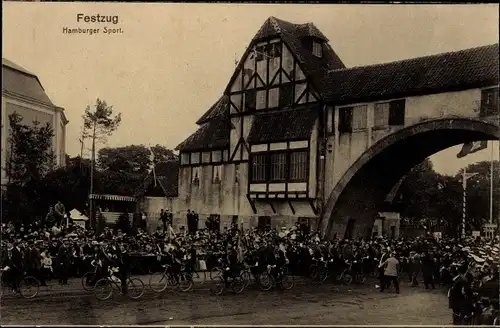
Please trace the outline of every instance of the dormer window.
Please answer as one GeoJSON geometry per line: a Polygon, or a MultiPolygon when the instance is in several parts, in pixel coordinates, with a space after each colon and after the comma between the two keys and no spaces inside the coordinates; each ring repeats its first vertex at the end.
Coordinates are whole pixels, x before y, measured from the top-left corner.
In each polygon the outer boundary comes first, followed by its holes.
{"type": "Polygon", "coordinates": [[[320,42],[314,41],[313,40],[312,47],[312,51],[314,56],[321,58],[322,56],[322,46],[320,42]]]}

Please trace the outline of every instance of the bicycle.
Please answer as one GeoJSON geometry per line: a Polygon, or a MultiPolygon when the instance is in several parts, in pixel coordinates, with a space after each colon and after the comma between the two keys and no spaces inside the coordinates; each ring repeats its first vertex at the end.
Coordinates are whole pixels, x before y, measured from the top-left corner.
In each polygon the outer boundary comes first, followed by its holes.
{"type": "Polygon", "coordinates": [[[4,293],[4,287],[14,287],[13,292],[14,295],[18,293],[25,299],[31,299],[37,296],[39,292],[40,288],[40,283],[37,278],[25,274],[24,272],[22,277],[14,282],[15,285],[10,284],[4,285],[3,276],[4,272],[10,271],[10,266],[5,266],[0,272],[0,282],[1,286],[0,291],[0,297],[3,297],[4,293]],[[30,294],[30,292],[33,287],[33,290],[30,294]]]}
{"type": "Polygon", "coordinates": [[[155,273],[151,274],[149,281],[149,285],[151,289],[155,292],[159,293],[165,291],[169,285],[172,287],[176,288],[183,292],[186,292],[192,289],[193,283],[193,273],[186,271],[184,266],[182,266],[180,271],[177,275],[168,269],[172,266],[166,264],[161,266],[166,269],[161,273],[155,273]]]}
{"type": "Polygon", "coordinates": [[[98,266],[100,266],[100,263],[95,264],[95,260],[94,259],[91,263],[95,270],[86,272],[81,279],[81,283],[83,288],[87,291],[91,291],[93,290],[95,286],[95,281],[94,283],[97,274],[98,266]]]}
{"type": "MultiPolygon", "coordinates": [[[[243,292],[247,285],[244,280],[243,276],[243,272],[240,272],[240,274],[235,274],[227,275],[225,280],[223,274],[222,274],[215,278],[216,282],[215,286],[210,288],[210,292],[214,295],[218,296],[222,294],[226,289],[231,288],[234,293],[239,294],[243,292]]],[[[227,266],[224,271],[227,272],[230,270],[227,266]]]]}
{"type": "Polygon", "coordinates": [[[295,284],[293,273],[289,275],[288,270],[286,266],[281,267],[277,272],[277,275],[273,272],[277,265],[268,265],[266,271],[261,274],[259,278],[261,290],[265,291],[269,291],[274,285],[278,285],[285,290],[289,290],[293,288],[295,284]]]}
{"type": "MultiPolygon", "coordinates": [[[[94,288],[94,293],[97,299],[103,301],[109,299],[113,295],[114,287],[118,290],[120,295],[124,294],[123,293],[120,279],[115,276],[114,273],[118,272],[118,268],[112,268],[108,269],[109,276],[97,281],[94,288]],[[99,292],[102,288],[104,291],[102,295],[99,292]]],[[[145,289],[144,284],[140,279],[136,278],[131,278],[130,275],[127,279],[126,287],[127,291],[126,295],[131,299],[138,300],[144,293],[145,289]]]]}
{"type": "Polygon", "coordinates": [[[209,274],[210,280],[215,280],[219,277],[221,276],[223,269],[222,259],[220,257],[218,261],[219,263],[219,265],[215,266],[211,269],[209,274]]]}
{"type": "Polygon", "coordinates": [[[350,284],[354,282],[360,283],[364,283],[366,279],[364,275],[361,271],[356,270],[356,272],[353,271],[353,265],[357,264],[359,262],[355,261],[351,262],[346,260],[345,263],[346,263],[348,267],[342,271],[340,275],[337,278],[338,281],[342,281],[349,285],[350,284]]]}

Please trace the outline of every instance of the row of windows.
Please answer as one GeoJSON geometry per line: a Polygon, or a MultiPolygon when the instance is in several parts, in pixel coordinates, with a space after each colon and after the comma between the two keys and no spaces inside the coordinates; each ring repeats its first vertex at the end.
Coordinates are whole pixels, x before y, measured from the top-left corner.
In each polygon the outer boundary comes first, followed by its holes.
{"type": "Polygon", "coordinates": [[[308,158],[308,151],[299,150],[301,151],[274,152],[251,154],[250,181],[251,183],[274,182],[283,182],[287,181],[292,182],[308,182],[308,176],[309,167],[308,158]]]}
{"type": "MultiPolygon", "coordinates": [[[[198,186],[199,186],[201,177],[201,167],[197,166],[191,168],[191,181],[193,185],[198,186]]],[[[214,165],[216,166],[212,166],[212,183],[214,184],[218,184],[221,182],[222,176],[221,177],[222,169],[221,171],[222,166],[220,165],[214,165]]]]}
{"type": "Polygon", "coordinates": [[[258,90],[258,91],[254,89],[248,90],[244,93],[244,103],[246,111],[252,111],[259,108],[266,108],[266,96],[267,98],[267,108],[273,108],[277,107],[282,108],[293,104],[293,98],[294,86],[291,82],[287,84],[283,84],[278,87],[267,90],[258,90]]]}
{"type": "Polygon", "coordinates": [[[499,88],[497,87],[495,88],[491,88],[482,90],[480,112],[480,116],[484,116],[499,115],[499,88]]]}
{"type": "MultiPolygon", "coordinates": [[[[405,119],[405,99],[398,100],[382,103],[375,104],[374,113],[374,127],[380,127],[404,125],[405,119]]],[[[344,107],[339,108],[339,125],[338,127],[339,133],[349,133],[354,130],[367,128],[367,105],[360,106],[344,107]]],[[[334,115],[332,115],[332,126],[335,127],[334,115]]]]}
{"type": "Polygon", "coordinates": [[[265,60],[268,58],[273,58],[280,57],[281,55],[281,43],[271,43],[273,44],[268,44],[256,47],[255,51],[253,52],[253,56],[255,56],[257,62],[265,60]]]}

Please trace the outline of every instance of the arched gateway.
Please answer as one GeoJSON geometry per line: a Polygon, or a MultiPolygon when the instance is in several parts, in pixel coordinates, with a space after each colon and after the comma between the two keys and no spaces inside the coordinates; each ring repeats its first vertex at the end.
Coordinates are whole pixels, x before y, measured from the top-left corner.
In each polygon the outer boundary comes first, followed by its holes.
{"type": "Polygon", "coordinates": [[[427,121],[410,126],[391,134],[377,142],[363,153],[347,170],[333,189],[328,199],[321,218],[324,233],[328,236],[338,235],[343,236],[349,224],[350,234],[356,236],[369,236],[378,211],[386,196],[401,177],[417,164],[431,155],[454,145],[480,140],[498,140],[500,136],[500,129],[497,123],[472,119],[454,118],[427,121]]]}

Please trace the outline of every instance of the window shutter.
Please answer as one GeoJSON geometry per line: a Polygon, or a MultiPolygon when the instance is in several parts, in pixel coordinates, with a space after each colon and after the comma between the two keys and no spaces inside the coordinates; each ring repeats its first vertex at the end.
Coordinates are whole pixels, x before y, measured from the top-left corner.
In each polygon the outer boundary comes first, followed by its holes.
{"type": "Polygon", "coordinates": [[[405,99],[400,99],[402,100],[391,101],[389,105],[389,125],[391,126],[404,125],[405,119],[405,99]]]}
{"type": "Polygon", "coordinates": [[[279,105],[280,108],[283,108],[292,104],[293,104],[293,84],[286,84],[280,86],[280,90],[279,95],[280,96],[279,105]]]}
{"type": "Polygon", "coordinates": [[[339,132],[342,133],[348,133],[352,132],[352,107],[344,107],[339,109],[339,132]]]}
{"type": "Polygon", "coordinates": [[[249,90],[245,91],[245,108],[248,112],[249,111],[255,110],[256,106],[256,92],[253,88],[252,90],[249,90]]]}

